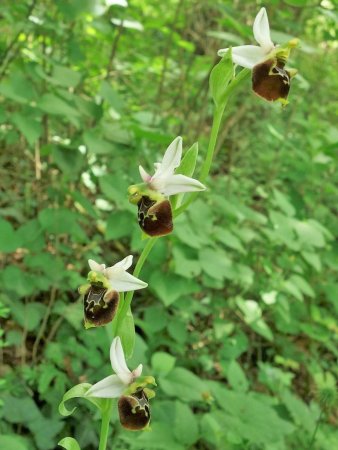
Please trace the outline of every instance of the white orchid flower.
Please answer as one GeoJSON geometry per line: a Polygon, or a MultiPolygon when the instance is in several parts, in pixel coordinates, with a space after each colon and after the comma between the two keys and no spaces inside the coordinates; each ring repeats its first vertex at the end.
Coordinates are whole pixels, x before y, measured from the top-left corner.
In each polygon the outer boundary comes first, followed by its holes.
{"type": "Polygon", "coordinates": [[[87,391],[86,396],[88,397],[111,398],[117,398],[121,396],[128,386],[132,384],[137,378],[141,376],[143,367],[142,364],[132,371],[127,366],[124,353],[122,346],[120,337],[115,337],[110,348],[110,358],[112,367],[115,374],[107,377],[95,384],[87,391]]]}
{"type": "Polygon", "coordinates": [[[127,272],[127,270],[131,267],[133,260],[133,256],[129,255],[121,261],[110,267],[106,268],[105,264],[99,264],[90,258],[88,261],[91,271],[102,273],[110,282],[112,288],[118,292],[123,292],[136,290],[141,289],[147,287],[147,283],[140,280],[127,272]]]}
{"type": "MultiPolygon", "coordinates": [[[[275,48],[270,36],[270,28],[267,13],[265,8],[261,8],[255,19],[253,26],[253,32],[255,40],[258,42],[259,46],[251,45],[247,45],[232,47],[232,58],[234,63],[246,68],[251,69],[255,66],[267,60],[275,48]]],[[[223,57],[229,49],[225,48],[218,51],[219,56],[223,57]]]]}
{"type": "Polygon", "coordinates": [[[171,143],[167,149],[161,162],[154,164],[155,168],[155,172],[152,176],[145,171],[142,166],[139,166],[140,175],[149,188],[158,192],[166,196],[174,195],[179,193],[206,190],[205,186],[197,180],[194,179],[181,174],[175,174],[175,169],[180,165],[182,154],[182,138],[179,136],[171,143]]]}

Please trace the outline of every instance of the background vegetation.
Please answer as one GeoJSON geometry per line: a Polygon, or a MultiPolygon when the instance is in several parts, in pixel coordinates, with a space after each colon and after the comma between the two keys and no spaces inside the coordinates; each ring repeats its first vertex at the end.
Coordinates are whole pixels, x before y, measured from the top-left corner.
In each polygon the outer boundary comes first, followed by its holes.
{"type": "MultiPolygon", "coordinates": [[[[127,202],[126,186],[139,181],[138,163],[149,168],[176,135],[183,135],[186,149],[198,139],[201,161],[206,151],[213,107],[208,91],[208,79],[218,48],[252,42],[252,22],[262,3],[258,1],[196,0],[135,0],[131,1],[49,0],[2,0],[0,14],[0,135],[1,143],[0,164],[0,271],[1,359],[2,394],[0,447],[6,450],[54,450],[60,438],[73,435],[85,450],[97,449],[99,417],[84,401],[67,421],[56,410],[65,390],[82,381],[95,382],[111,373],[108,351],[111,336],[105,328],[85,331],[82,324],[82,304],[76,289],[86,277],[88,257],[110,265],[130,253],[137,255],[143,247],[134,207],[127,202]]],[[[300,70],[290,93],[290,104],[286,109],[266,103],[251,93],[249,80],[227,109],[208,190],[175,225],[174,234],[159,241],[141,275],[150,288],[135,294],[133,308],[137,329],[136,348],[130,366],[143,361],[146,373],[158,377],[157,397],[152,401],[152,432],[131,433],[123,430],[114,415],[109,449],[166,449],[293,450],[309,449],[319,417],[321,421],[312,449],[331,450],[338,447],[337,410],[332,408],[337,372],[337,246],[333,238],[337,227],[337,187],[335,149],[338,139],[333,119],[338,106],[331,99],[338,88],[334,52],[337,46],[336,17],[330,0],[266,0],[275,43],[299,36],[302,47],[293,53],[290,65],[300,70]]]]}

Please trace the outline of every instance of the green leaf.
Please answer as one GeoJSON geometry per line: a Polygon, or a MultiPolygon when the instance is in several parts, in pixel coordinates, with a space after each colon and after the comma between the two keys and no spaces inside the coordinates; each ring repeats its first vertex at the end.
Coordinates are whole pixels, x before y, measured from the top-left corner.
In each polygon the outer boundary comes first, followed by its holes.
{"type": "Polygon", "coordinates": [[[203,247],[199,252],[199,260],[203,271],[209,276],[218,280],[223,280],[226,276],[227,273],[231,271],[231,267],[232,263],[230,259],[225,255],[225,252],[206,247],[203,247]]]}
{"type": "Polygon", "coordinates": [[[80,127],[80,115],[75,107],[74,107],[62,98],[56,95],[49,93],[43,95],[37,104],[38,108],[47,113],[52,115],[61,116],[72,122],[76,127],[80,127]]]}
{"type": "Polygon", "coordinates": [[[232,388],[236,391],[241,392],[245,392],[248,390],[249,384],[245,374],[243,370],[239,364],[234,360],[232,361],[231,361],[228,367],[227,373],[227,377],[230,384],[232,388]]]}
{"type": "Polygon", "coordinates": [[[30,145],[33,146],[41,135],[42,131],[42,127],[40,123],[34,119],[25,115],[18,113],[12,114],[11,120],[27,140],[30,145]]]}
{"type": "Polygon", "coordinates": [[[124,237],[130,236],[135,227],[135,223],[136,219],[131,212],[125,211],[118,211],[111,214],[108,219],[107,223],[105,236],[107,240],[111,240],[120,239],[124,237]]]}
{"type": "Polygon", "coordinates": [[[212,96],[217,107],[221,107],[225,105],[227,98],[226,99],[227,89],[228,85],[234,76],[234,68],[232,60],[232,52],[230,48],[226,54],[216,66],[212,69],[209,80],[211,92],[212,96]]]}
{"type": "Polygon", "coordinates": [[[160,352],[155,352],[152,356],[151,360],[151,364],[153,369],[156,374],[161,375],[165,375],[171,371],[174,367],[176,359],[176,358],[169,354],[170,353],[160,352]]]}
{"type": "Polygon", "coordinates": [[[73,407],[71,410],[66,407],[65,403],[70,400],[76,398],[83,398],[89,401],[101,410],[105,407],[105,399],[96,398],[92,397],[86,397],[85,395],[86,393],[92,385],[88,383],[82,383],[75,386],[70,389],[65,393],[59,406],[59,413],[64,416],[69,416],[75,411],[77,407],[73,407]]]}
{"type": "Polygon", "coordinates": [[[199,437],[198,426],[196,418],[197,416],[194,415],[189,406],[179,401],[175,401],[175,414],[174,431],[176,439],[186,445],[186,449],[189,447],[197,441],[199,437]]]}
{"type": "Polygon", "coordinates": [[[66,449],[67,450],[81,450],[79,445],[78,443],[74,438],[70,437],[65,437],[67,438],[64,438],[58,442],[58,445],[66,449]]]}
{"type": "Polygon", "coordinates": [[[0,448],[4,450],[28,450],[27,444],[24,441],[20,436],[12,435],[5,435],[5,434],[0,436],[0,448]]]}
{"type": "Polygon", "coordinates": [[[120,96],[116,90],[114,90],[108,82],[104,80],[101,84],[100,89],[100,94],[104,100],[108,102],[110,106],[112,106],[117,113],[121,113],[123,108],[123,100],[120,96]]]}
{"type": "Polygon", "coordinates": [[[46,305],[39,303],[29,303],[24,305],[20,308],[13,309],[12,313],[17,322],[24,328],[28,331],[32,331],[37,328],[41,321],[46,311],[46,305]]]}
{"type": "Polygon", "coordinates": [[[121,339],[123,348],[127,359],[128,359],[132,356],[134,347],[135,339],[135,328],[133,316],[130,307],[127,313],[123,320],[121,320],[117,316],[116,336],[119,336],[121,339]]]}
{"type": "Polygon", "coordinates": [[[165,377],[161,377],[159,383],[163,392],[169,396],[177,398],[183,401],[204,401],[208,393],[208,389],[205,385],[204,381],[188,370],[181,367],[176,367],[165,377]]]}
{"type": "Polygon", "coordinates": [[[53,69],[51,80],[54,83],[64,87],[70,87],[75,88],[79,83],[82,77],[81,73],[77,72],[73,70],[68,67],[54,64],[53,69]]]}
{"type": "Polygon", "coordinates": [[[187,151],[184,156],[180,164],[180,165],[175,172],[177,174],[181,174],[190,177],[192,177],[194,173],[196,165],[198,154],[198,144],[196,141],[187,151]]]}
{"type": "Polygon", "coordinates": [[[199,285],[192,280],[191,280],[169,273],[165,273],[154,271],[150,278],[149,285],[150,289],[154,291],[158,296],[164,304],[165,306],[169,306],[181,297],[199,291],[199,285]]]}
{"type": "Polygon", "coordinates": [[[18,235],[13,229],[12,225],[8,222],[7,221],[0,218],[0,251],[7,253],[13,252],[21,245],[21,241],[18,235]]]}

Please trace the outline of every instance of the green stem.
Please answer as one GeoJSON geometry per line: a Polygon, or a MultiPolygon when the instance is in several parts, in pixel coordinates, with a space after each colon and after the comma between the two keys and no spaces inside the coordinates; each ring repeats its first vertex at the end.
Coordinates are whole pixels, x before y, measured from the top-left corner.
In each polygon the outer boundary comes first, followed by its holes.
{"type": "Polygon", "coordinates": [[[312,449],[315,442],[316,435],[322,418],[323,412],[323,410],[321,410],[320,414],[317,420],[317,421],[312,438],[310,443],[309,448],[308,450],[310,450],[312,449]]]}
{"type": "Polygon", "coordinates": [[[102,418],[100,435],[99,450],[106,450],[107,442],[109,431],[109,426],[110,422],[112,405],[112,401],[111,399],[107,399],[106,401],[107,403],[106,407],[102,410],[102,418]]]}
{"type": "MultiPolygon", "coordinates": [[[[138,277],[145,262],[147,258],[153,247],[158,239],[159,238],[150,238],[147,243],[143,249],[141,254],[135,267],[133,274],[136,277],[138,277]]],[[[122,323],[129,309],[134,293],[134,291],[129,291],[125,296],[122,307],[119,314],[118,319],[118,323],[122,323]]]]}
{"type": "MultiPolygon", "coordinates": [[[[243,69],[237,76],[228,86],[225,94],[223,103],[215,108],[210,138],[208,146],[206,158],[202,166],[201,172],[198,180],[204,183],[208,177],[211,167],[216,146],[219,131],[224,111],[227,104],[230,98],[238,85],[248,77],[250,73],[250,69],[243,69]]],[[[186,202],[174,211],[174,217],[178,216],[187,209],[190,204],[196,199],[200,192],[195,192],[191,194],[186,202]]]]}

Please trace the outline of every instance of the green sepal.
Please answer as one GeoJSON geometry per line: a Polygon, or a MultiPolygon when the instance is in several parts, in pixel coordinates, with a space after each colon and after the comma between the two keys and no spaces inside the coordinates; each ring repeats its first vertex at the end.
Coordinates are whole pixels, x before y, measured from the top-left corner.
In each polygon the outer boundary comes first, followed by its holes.
{"type": "MultiPolygon", "coordinates": [[[[135,340],[135,326],[133,317],[130,306],[126,314],[122,319],[118,315],[115,332],[115,336],[119,336],[122,342],[122,344],[126,358],[127,359],[131,358],[133,352],[135,340]]],[[[119,303],[123,304],[123,300],[119,303]]]]}
{"type": "Polygon", "coordinates": [[[135,382],[131,383],[128,387],[123,393],[125,395],[130,395],[134,393],[139,389],[141,388],[142,389],[149,385],[157,386],[155,379],[153,376],[141,376],[136,379],[135,382]]]}
{"type": "Polygon", "coordinates": [[[92,385],[88,383],[80,383],[67,391],[64,395],[58,409],[60,414],[64,416],[69,416],[75,411],[77,407],[72,408],[71,410],[66,407],[65,404],[68,400],[75,398],[83,398],[87,400],[93,404],[102,411],[106,407],[107,399],[103,399],[92,397],[87,397],[86,394],[92,385]]]}
{"type": "Polygon", "coordinates": [[[66,437],[64,438],[58,442],[58,445],[66,449],[67,450],[81,450],[81,449],[78,443],[74,438],[70,437],[66,437]]]}
{"type": "Polygon", "coordinates": [[[149,388],[145,388],[143,389],[148,399],[149,400],[155,397],[156,395],[155,391],[149,388]]]}
{"type": "Polygon", "coordinates": [[[90,287],[90,284],[88,283],[81,285],[78,289],[79,294],[81,295],[85,295],[90,287]]]}
{"type": "MultiPolygon", "coordinates": [[[[198,154],[198,144],[196,141],[187,151],[184,156],[182,160],[180,165],[175,172],[177,174],[181,174],[190,177],[192,177],[195,171],[198,154]]],[[[181,204],[184,194],[178,194],[171,197],[171,201],[173,211],[181,204]]]]}
{"type": "Polygon", "coordinates": [[[234,70],[234,66],[232,60],[232,50],[230,47],[228,51],[224,56],[218,64],[214,66],[211,72],[209,82],[212,96],[216,106],[219,107],[223,107],[227,100],[227,88],[229,84],[234,77],[235,73],[234,70]]]}

